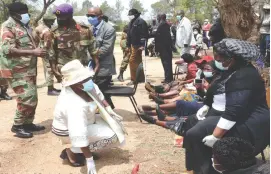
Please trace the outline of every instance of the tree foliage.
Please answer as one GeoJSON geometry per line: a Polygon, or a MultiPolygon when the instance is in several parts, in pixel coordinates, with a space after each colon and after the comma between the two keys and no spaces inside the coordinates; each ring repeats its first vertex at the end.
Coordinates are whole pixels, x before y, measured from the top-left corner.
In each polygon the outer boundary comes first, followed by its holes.
{"type": "Polygon", "coordinates": [[[144,9],[143,5],[140,0],[130,0],[129,5],[130,9],[132,9],[132,8],[136,9],[143,14],[148,11],[144,9]]]}
{"type": "Polygon", "coordinates": [[[116,14],[116,21],[121,21],[121,16],[124,9],[124,5],[123,7],[121,0],[116,0],[115,6],[116,14]]]}

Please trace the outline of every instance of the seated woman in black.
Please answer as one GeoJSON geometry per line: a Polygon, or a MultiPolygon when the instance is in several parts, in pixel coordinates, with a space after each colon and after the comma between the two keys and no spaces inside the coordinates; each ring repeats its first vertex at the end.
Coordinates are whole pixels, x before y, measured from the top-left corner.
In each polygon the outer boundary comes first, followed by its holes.
{"type": "Polygon", "coordinates": [[[222,138],[228,136],[241,138],[251,143],[255,148],[254,156],[258,154],[269,144],[270,130],[270,113],[266,101],[266,96],[264,83],[260,75],[250,61],[257,59],[259,56],[257,46],[251,43],[234,39],[223,39],[222,41],[214,45],[215,57],[217,68],[223,70],[222,76],[226,79],[225,87],[226,101],[226,107],[224,112],[221,117],[208,116],[205,120],[200,121],[193,127],[186,132],[184,139],[186,146],[186,158],[189,159],[186,164],[187,169],[202,174],[209,174],[216,173],[213,168],[211,161],[213,144],[222,138]]]}

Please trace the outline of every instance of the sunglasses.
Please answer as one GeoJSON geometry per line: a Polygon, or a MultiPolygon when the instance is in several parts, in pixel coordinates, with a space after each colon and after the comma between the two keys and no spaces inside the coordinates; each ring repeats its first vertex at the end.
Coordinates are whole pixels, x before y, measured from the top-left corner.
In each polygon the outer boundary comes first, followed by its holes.
{"type": "Polygon", "coordinates": [[[91,18],[96,17],[96,15],[90,14],[86,14],[87,17],[93,17],[91,18]]]}

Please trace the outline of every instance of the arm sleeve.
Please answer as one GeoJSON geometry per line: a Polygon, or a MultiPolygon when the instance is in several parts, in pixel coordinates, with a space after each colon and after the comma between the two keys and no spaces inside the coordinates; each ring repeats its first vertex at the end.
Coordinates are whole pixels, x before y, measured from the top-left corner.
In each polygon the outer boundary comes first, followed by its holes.
{"type": "Polygon", "coordinates": [[[143,20],[142,21],[141,30],[142,34],[141,35],[141,39],[145,39],[146,40],[147,39],[149,34],[148,33],[148,27],[147,23],[143,20]]]}
{"type": "Polygon", "coordinates": [[[72,107],[69,107],[67,111],[68,123],[68,127],[70,140],[73,147],[86,147],[89,145],[88,132],[87,128],[88,124],[87,115],[87,108],[80,107],[76,106],[72,107]]]}
{"type": "Polygon", "coordinates": [[[206,93],[206,97],[204,99],[204,103],[203,101],[204,105],[210,106],[209,107],[211,108],[212,107],[213,99],[214,97],[212,91],[211,93],[212,88],[209,88],[206,93]]]}
{"type": "Polygon", "coordinates": [[[97,94],[97,95],[101,101],[105,100],[105,98],[102,92],[100,91],[99,87],[95,84],[94,83],[95,90],[97,94]]]}
{"type": "Polygon", "coordinates": [[[238,120],[238,117],[242,117],[243,114],[247,109],[251,94],[251,90],[240,90],[242,91],[238,91],[226,93],[226,108],[224,114],[222,115],[222,119],[223,118],[230,121],[234,121],[238,120]]]}
{"type": "Polygon", "coordinates": [[[1,50],[2,50],[4,54],[8,55],[11,54],[11,49],[16,48],[16,41],[14,33],[11,30],[11,29],[4,27],[2,27],[1,30],[1,50]]]}
{"type": "Polygon", "coordinates": [[[113,49],[116,38],[116,34],[115,29],[110,29],[112,30],[107,31],[104,36],[102,45],[99,49],[98,54],[99,59],[100,59],[108,55],[111,50],[113,49]]]}
{"type": "Polygon", "coordinates": [[[89,43],[88,50],[91,56],[92,57],[93,57],[97,56],[98,52],[98,49],[96,47],[96,42],[95,38],[92,33],[90,29],[89,31],[89,43]]]}
{"type": "Polygon", "coordinates": [[[190,44],[187,42],[191,39],[189,37],[191,36],[192,30],[191,24],[188,20],[188,22],[186,22],[185,26],[184,24],[185,29],[185,33],[184,36],[185,34],[184,44],[190,44]]]}

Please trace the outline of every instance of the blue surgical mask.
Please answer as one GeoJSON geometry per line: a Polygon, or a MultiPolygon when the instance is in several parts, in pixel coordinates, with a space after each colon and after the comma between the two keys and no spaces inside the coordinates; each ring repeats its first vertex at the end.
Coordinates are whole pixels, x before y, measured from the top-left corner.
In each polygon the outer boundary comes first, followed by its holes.
{"type": "Polygon", "coordinates": [[[30,19],[30,17],[28,13],[24,13],[26,14],[21,14],[21,20],[19,20],[23,23],[21,24],[27,25],[29,23],[30,19]]]}
{"type": "Polygon", "coordinates": [[[99,25],[100,21],[99,21],[97,16],[95,17],[88,17],[88,22],[95,27],[99,25]]]}
{"type": "Polygon", "coordinates": [[[223,71],[226,70],[228,70],[228,67],[224,67],[222,62],[219,62],[215,60],[215,66],[219,69],[223,71]]]}
{"type": "Polygon", "coordinates": [[[182,16],[178,15],[176,17],[178,21],[179,19],[179,22],[182,18],[182,16]]]}
{"type": "Polygon", "coordinates": [[[94,84],[92,80],[90,78],[90,80],[84,83],[83,84],[83,91],[88,92],[94,89],[94,84]]]}
{"type": "Polygon", "coordinates": [[[213,73],[208,71],[203,71],[204,76],[207,78],[211,78],[213,75],[213,73]]]}

